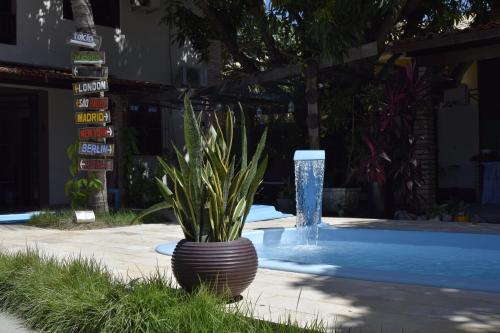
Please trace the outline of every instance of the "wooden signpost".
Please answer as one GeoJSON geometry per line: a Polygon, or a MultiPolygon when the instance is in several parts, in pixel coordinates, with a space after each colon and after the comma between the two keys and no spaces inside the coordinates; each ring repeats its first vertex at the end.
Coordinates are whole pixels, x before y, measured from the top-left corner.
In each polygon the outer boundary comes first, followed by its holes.
{"type": "Polygon", "coordinates": [[[78,164],[80,172],[81,171],[100,171],[104,170],[107,171],[112,171],[113,169],[113,160],[109,159],[80,159],[78,164]]]}
{"type": "Polygon", "coordinates": [[[99,36],[93,35],[88,33],[80,32],[73,32],[71,36],[67,39],[67,43],[74,46],[80,47],[91,48],[89,49],[99,50],[102,42],[102,38],[99,36]]]}
{"type": "Polygon", "coordinates": [[[78,131],[79,139],[81,140],[92,139],[99,139],[110,138],[114,137],[114,130],[112,126],[108,126],[104,127],[87,127],[79,128],[78,131]]]}
{"type": "Polygon", "coordinates": [[[76,98],[74,104],[75,109],[80,110],[90,109],[93,110],[104,110],[108,109],[109,102],[107,97],[79,97],[81,98],[76,98]]]}
{"type": "Polygon", "coordinates": [[[92,81],[80,82],[73,83],[73,90],[75,95],[79,95],[92,94],[102,92],[104,92],[108,90],[108,82],[105,80],[96,80],[92,81]]]}
{"type": "Polygon", "coordinates": [[[113,171],[113,160],[104,158],[114,156],[114,144],[105,143],[107,138],[113,138],[115,134],[114,127],[104,125],[111,122],[111,116],[108,110],[110,100],[103,93],[109,89],[107,78],[109,73],[108,67],[101,67],[105,62],[105,52],[99,52],[102,41],[102,37],[86,33],[76,32],[66,41],[72,45],[94,50],[72,52],[71,58],[73,66],[72,71],[73,77],[82,81],[73,83],[73,93],[77,96],[74,101],[76,125],[87,125],[78,129],[78,136],[80,141],[78,147],[78,154],[84,156],[90,156],[78,160],[78,171],[94,172],[113,171]],[[95,97],[80,96],[88,94],[100,94],[95,97]]]}
{"type": "Polygon", "coordinates": [[[110,111],[93,111],[91,112],[76,112],[75,115],[75,120],[76,124],[100,124],[112,122],[111,121],[110,111]]]}
{"type": "Polygon", "coordinates": [[[108,67],[99,67],[79,66],[73,66],[72,73],[75,78],[101,79],[107,79],[108,77],[108,67]]]}
{"type": "Polygon", "coordinates": [[[101,65],[105,64],[105,53],[103,52],[89,51],[80,51],[76,52],[72,52],[72,60],[73,64],[78,65],[101,65]]]}
{"type": "Polygon", "coordinates": [[[114,154],[114,144],[99,143],[93,142],[80,142],[79,147],[79,153],[80,155],[84,155],[97,156],[95,155],[104,156],[113,156],[114,154]]]}

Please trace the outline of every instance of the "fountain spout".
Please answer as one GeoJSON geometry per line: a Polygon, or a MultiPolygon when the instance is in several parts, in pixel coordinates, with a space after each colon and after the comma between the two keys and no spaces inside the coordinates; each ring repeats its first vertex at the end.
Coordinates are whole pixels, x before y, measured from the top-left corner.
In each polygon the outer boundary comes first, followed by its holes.
{"type": "Polygon", "coordinates": [[[296,205],[297,222],[296,223],[297,227],[319,226],[321,222],[322,210],[322,200],[324,173],[325,150],[297,150],[294,155],[295,171],[296,205]]]}

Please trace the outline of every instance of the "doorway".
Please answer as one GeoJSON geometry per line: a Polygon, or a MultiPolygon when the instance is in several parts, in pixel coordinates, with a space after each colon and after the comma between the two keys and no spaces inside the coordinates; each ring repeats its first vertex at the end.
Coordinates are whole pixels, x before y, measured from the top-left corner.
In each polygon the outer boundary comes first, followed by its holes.
{"type": "Polygon", "coordinates": [[[26,92],[3,88],[0,88],[0,212],[11,212],[31,210],[40,207],[40,146],[42,142],[39,129],[39,100],[37,92],[26,92]]]}

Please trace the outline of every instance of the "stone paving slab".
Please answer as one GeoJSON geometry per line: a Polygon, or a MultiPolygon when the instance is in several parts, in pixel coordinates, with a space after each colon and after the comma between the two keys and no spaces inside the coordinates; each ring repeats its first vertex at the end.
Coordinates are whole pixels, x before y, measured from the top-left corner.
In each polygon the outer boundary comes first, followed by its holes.
{"type": "MultiPolygon", "coordinates": [[[[257,317],[273,320],[282,320],[290,316],[304,324],[318,318],[333,326],[351,328],[351,332],[403,332],[407,333],[434,332],[500,332],[500,294],[431,287],[374,282],[263,269],[259,269],[255,280],[244,296],[251,303],[257,317]]],[[[170,274],[170,257],[157,254],[153,249],[159,244],[183,238],[180,227],[172,224],[148,224],[110,229],[67,231],[41,229],[25,226],[0,226],[0,247],[11,251],[24,250],[27,245],[56,256],[80,255],[91,256],[103,261],[113,272],[124,277],[134,277],[152,273],[158,267],[170,274]]],[[[340,219],[324,218],[325,223],[340,227],[358,227],[413,230],[434,230],[456,232],[475,232],[500,233],[500,225],[475,225],[463,223],[374,220],[362,219],[340,219]]],[[[249,223],[245,229],[255,229],[273,227],[294,227],[295,219],[289,218],[281,220],[249,223]]]]}

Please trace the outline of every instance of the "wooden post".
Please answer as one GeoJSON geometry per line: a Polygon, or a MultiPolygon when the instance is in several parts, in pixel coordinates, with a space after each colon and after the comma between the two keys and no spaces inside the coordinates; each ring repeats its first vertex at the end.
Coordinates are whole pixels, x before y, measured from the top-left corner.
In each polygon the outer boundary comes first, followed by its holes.
{"type": "Polygon", "coordinates": [[[319,134],[319,130],[318,99],[317,81],[318,67],[318,63],[314,60],[309,60],[306,64],[305,74],[306,80],[306,97],[307,107],[308,113],[307,120],[309,143],[309,148],[315,150],[320,149],[319,134]]]}

